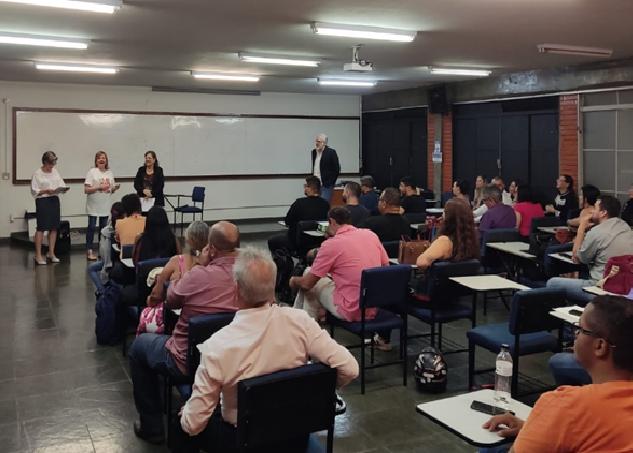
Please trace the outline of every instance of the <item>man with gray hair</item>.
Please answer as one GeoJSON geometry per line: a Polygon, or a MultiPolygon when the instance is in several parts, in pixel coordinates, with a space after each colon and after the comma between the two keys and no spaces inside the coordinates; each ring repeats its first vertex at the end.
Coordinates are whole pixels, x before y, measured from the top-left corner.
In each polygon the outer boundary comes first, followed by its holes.
{"type": "Polygon", "coordinates": [[[494,185],[488,185],[483,189],[482,196],[482,200],[488,210],[482,215],[479,229],[483,233],[489,230],[505,228],[516,228],[516,215],[512,207],[502,203],[502,194],[500,189],[494,185]]]}
{"type": "Polygon", "coordinates": [[[333,189],[340,172],[340,166],[337,154],[335,150],[327,146],[328,142],[328,137],[322,133],[315,138],[315,148],[311,151],[312,174],[320,179],[321,183],[321,197],[325,199],[329,204],[333,189]]]}
{"type": "MultiPolygon", "coordinates": [[[[208,451],[224,451],[227,446],[234,447],[237,421],[237,385],[240,380],[272,373],[281,370],[296,368],[306,364],[308,357],[337,369],[337,387],[343,387],[358,376],[358,363],[348,350],[337,343],[312,319],[304,311],[275,305],[275,294],[276,266],[268,251],[254,248],[245,248],[240,250],[232,273],[237,284],[239,309],[232,323],[219,331],[198,347],[201,354],[200,365],[196,373],[192,395],[181,411],[180,428],[191,437],[183,436],[186,443],[194,444],[190,448],[177,451],[196,451],[200,447],[208,451]],[[221,411],[215,411],[221,397],[221,411]]],[[[297,440],[305,443],[306,437],[297,440]]],[[[304,451],[298,448],[288,451],[304,451]]],[[[280,451],[271,447],[270,451],[280,451]]]]}

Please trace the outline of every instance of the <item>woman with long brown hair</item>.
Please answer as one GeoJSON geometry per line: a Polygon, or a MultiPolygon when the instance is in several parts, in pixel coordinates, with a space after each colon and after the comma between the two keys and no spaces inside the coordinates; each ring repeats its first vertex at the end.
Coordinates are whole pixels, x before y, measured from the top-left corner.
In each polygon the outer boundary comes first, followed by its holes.
{"type": "Polygon", "coordinates": [[[480,250],[472,212],[468,204],[461,200],[455,199],[451,199],[446,204],[444,210],[443,222],[438,236],[427,250],[419,256],[416,263],[419,269],[425,270],[430,267],[434,261],[441,260],[446,260],[456,262],[479,258],[480,250]]]}

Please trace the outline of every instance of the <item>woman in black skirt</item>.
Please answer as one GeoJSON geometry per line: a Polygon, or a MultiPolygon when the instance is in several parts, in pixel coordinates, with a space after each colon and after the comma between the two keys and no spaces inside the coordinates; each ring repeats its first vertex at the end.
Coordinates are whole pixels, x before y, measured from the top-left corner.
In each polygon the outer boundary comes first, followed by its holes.
{"type": "Polygon", "coordinates": [[[57,157],[53,151],[46,151],[42,157],[42,166],[36,170],[32,177],[31,186],[31,191],[36,203],[37,229],[35,236],[35,255],[34,260],[37,265],[43,265],[47,264],[47,259],[54,263],[58,263],[59,261],[55,254],[55,244],[57,236],[57,230],[60,223],[60,206],[58,194],[66,192],[69,189],[55,168],[57,161],[57,157]],[[49,248],[45,259],[41,252],[44,231],[49,231],[48,238],[49,248]]]}
{"type": "Polygon", "coordinates": [[[139,197],[144,198],[154,198],[154,205],[159,206],[164,206],[164,197],[163,193],[164,183],[164,178],[163,169],[159,166],[155,151],[149,150],[144,154],[145,164],[138,169],[134,182],[134,187],[139,197]]]}

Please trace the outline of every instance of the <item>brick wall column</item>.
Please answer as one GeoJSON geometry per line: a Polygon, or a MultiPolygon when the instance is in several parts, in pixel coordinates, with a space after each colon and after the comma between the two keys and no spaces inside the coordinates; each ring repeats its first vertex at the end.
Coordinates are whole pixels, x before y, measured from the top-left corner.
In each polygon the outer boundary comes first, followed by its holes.
{"type": "Polygon", "coordinates": [[[573,177],[577,187],[581,186],[579,163],[579,156],[580,152],[579,147],[579,94],[565,95],[559,97],[559,174],[568,174],[573,177]]]}
{"type": "MultiPolygon", "coordinates": [[[[453,124],[452,113],[442,115],[442,163],[441,188],[443,192],[451,190],[453,179],[453,124]]],[[[432,161],[432,154],[434,149],[435,135],[435,120],[441,114],[435,114],[429,113],[427,116],[427,185],[432,188],[434,177],[434,165],[432,161]]],[[[440,194],[435,194],[439,198],[440,194]]]]}

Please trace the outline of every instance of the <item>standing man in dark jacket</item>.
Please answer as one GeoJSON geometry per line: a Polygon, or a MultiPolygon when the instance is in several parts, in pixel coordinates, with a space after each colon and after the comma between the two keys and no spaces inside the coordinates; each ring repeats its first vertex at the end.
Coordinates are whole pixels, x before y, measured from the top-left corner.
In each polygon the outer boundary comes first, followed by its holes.
{"type": "Polygon", "coordinates": [[[315,140],[315,149],[311,151],[312,174],[320,179],[321,183],[321,197],[329,203],[332,195],[333,189],[340,172],[340,166],[337,154],[335,150],[327,146],[328,138],[325,134],[319,134],[315,140]]]}

